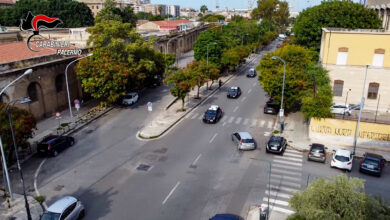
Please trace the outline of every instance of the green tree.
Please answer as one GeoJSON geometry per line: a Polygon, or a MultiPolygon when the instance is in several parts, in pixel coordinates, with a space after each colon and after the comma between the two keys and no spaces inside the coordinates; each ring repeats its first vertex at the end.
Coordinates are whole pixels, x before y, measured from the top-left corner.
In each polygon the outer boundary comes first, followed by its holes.
{"type": "Polygon", "coordinates": [[[209,29],[199,34],[199,35],[194,45],[194,57],[198,62],[202,59],[207,59],[207,46],[208,48],[208,61],[211,62],[215,63],[216,65],[220,66],[220,61],[222,53],[222,51],[225,46],[224,42],[222,40],[221,34],[222,34],[220,29],[214,28],[209,28],[209,29]]]}
{"type": "Polygon", "coordinates": [[[208,9],[206,5],[202,5],[200,8],[200,11],[204,14],[207,10],[208,12],[208,9]]]}
{"type": "Polygon", "coordinates": [[[146,12],[138,12],[136,15],[138,20],[148,20],[150,16],[151,17],[153,16],[153,14],[146,12]]]}
{"type": "Polygon", "coordinates": [[[234,71],[237,65],[238,66],[240,62],[240,57],[236,50],[232,49],[227,49],[226,51],[225,49],[222,55],[221,61],[222,65],[230,71],[234,71]]]}
{"type": "Polygon", "coordinates": [[[222,15],[220,15],[208,14],[204,16],[199,20],[206,22],[216,22],[225,20],[225,17],[222,15]]]}
{"type": "Polygon", "coordinates": [[[187,94],[191,91],[192,85],[193,76],[192,76],[187,68],[183,69],[180,69],[179,71],[171,73],[164,81],[168,84],[173,84],[172,89],[171,87],[170,91],[173,96],[178,98],[182,100],[182,108],[183,112],[185,110],[184,106],[185,100],[184,100],[187,94]]]}
{"type": "Polygon", "coordinates": [[[257,3],[257,8],[253,9],[251,15],[252,18],[256,20],[261,19],[259,18],[264,19],[271,21],[272,21],[274,14],[275,11],[279,2],[279,0],[258,0],[257,3]]]}
{"type": "Polygon", "coordinates": [[[116,8],[116,3],[112,0],[105,0],[104,8],[98,12],[98,13],[95,18],[95,21],[96,23],[103,22],[110,20],[122,22],[123,21],[122,17],[122,13],[120,9],[117,6],[116,8]]]}
{"type": "Polygon", "coordinates": [[[280,0],[278,9],[275,11],[273,19],[274,19],[275,23],[279,28],[281,32],[284,32],[288,26],[289,24],[289,16],[290,18],[289,7],[288,2],[285,1],[281,2],[280,0]]]}
{"type": "Polygon", "coordinates": [[[135,13],[134,14],[134,10],[133,7],[129,6],[125,7],[122,13],[122,21],[125,23],[130,23],[132,27],[136,27],[136,23],[138,19],[135,13]]]}
{"type": "Polygon", "coordinates": [[[377,14],[374,10],[366,8],[364,5],[347,1],[332,0],[334,1],[324,1],[319,5],[302,11],[296,19],[293,29],[294,34],[294,38],[297,44],[305,46],[309,48],[314,48],[319,52],[322,32],[322,28],[326,27],[356,29],[376,29],[381,27],[381,21],[377,14]]]}
{"type": "Polygon", "coordinates": [[[160,15],[153,15],[149,17],[148,20],[151,21],[159,21],[164,20],[164,17],[160,15]]]}

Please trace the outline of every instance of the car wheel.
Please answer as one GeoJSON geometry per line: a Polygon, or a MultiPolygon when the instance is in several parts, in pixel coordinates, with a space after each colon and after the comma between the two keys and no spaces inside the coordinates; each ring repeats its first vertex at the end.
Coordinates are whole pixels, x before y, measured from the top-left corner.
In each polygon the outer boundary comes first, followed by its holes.
{"type": "Polygon", "coordinates": [[[70,140],[70,144],[69,142],[70,146],[72,146],[74,145],[74,140],[70,140]]]}
{"type": "Polygon", "coordinates": [[[351,172],[351,169],[346,170],[349,172],[351,172]]]}
{"type": "Polygon", "coordinates": [[[56,150],[54,150],[53,155],[55,158],[58,154],[58,151],[56,150]]]}
{"type": "Polygon", "coordinates": [[[79,220],[83,219],[85,215],[85,210],[83,210],[79,213],[78,220],[79,220]]]}

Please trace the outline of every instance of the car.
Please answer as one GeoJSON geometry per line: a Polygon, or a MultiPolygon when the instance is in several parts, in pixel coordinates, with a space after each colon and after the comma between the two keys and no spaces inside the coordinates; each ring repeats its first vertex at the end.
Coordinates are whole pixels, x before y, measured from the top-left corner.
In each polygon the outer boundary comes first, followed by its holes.
{"type": "Polygon", "coordinates": [[[127,106],[132,105],[137,102],[139,97],[138,93],[134,92],[129,92],[127,93],[122,97],[121,104],[127,106]]]}
{"type": "Polygon", "coordinates": [[[249,69],[249,70],[247,74],[247,77],[255,77],[256,76],[256,72],[254,68],[253,68],[249,69]]]}
{"type": "Polygon", "coordinates": [[[81,201],[72,196],[66,196],[58,200],[46,209],[41,218],[41,220],[76,220],[81,219],[84,217],[85,213],[85,209],[81,201]]]}
{"type": "Polygon", "coordinates": [[[40,155],[44,155],[56,157],[58,154],[60,152],[71,146],[73,146],[75,142],[75,140],[73,137],[69,136],[49,135],[51,136],[46,137],[40,142],[39,142],[37,146],[37,150],[40,155]]]}
{"type": "Polygon", "coordinates": [[[223,112],[221,108],[217,105],[211,105],[207,110],[204,115],[203,120],[203,122],[208,123],[216,123],[222,116],[223,112]]]}
{"type": "Polygon", "coordinates": [[[232,87],[228,90],[227,97],[230,98],[238,98],[241,94],[242,91],[241,91],[240,87],[232,87]]]}
{"type": "Polygon", "coordinates": [[[269,152],[283,154],[287,147],[287,141],[284,137],[280,136],[274,136],[273,134],[269,140],[266,147],[266,152],[269,153],[269,152]]]}
{"type": "Polygon", "coordinates": [[[352,110],[349,108],[348,104],[340,103],[335,103],[331,106],[330,111],[331,109],[331,113],[335,114],[344,115],[342,114],[351,115],[352,110]]]}
{"type": "Polygon", "coordinates": [[[334,150],[330,167],[333,168],[337,168],[349,171],[350,172],[351,172],[353,163],[352,164],[354,155],[348,150],[344,149],[336,149],[338,150],[334,150]]]}
{"type": "Polygon", "coordinates": [[[311,143],[310,149],[308,153],[308,160],[311,161],[316,161],[325,163],[326,159],[326,148],[323,144],[313,143],[312,145],[311,143]]]}
{"type": "Polygon", "coordinates": [[[266,103],[264,107],[264,114],[274,114],[272,115],[278,114],[278,113],[280,109],[280,104],[275,101],[274,99],[270,98],[266,103]]]}
{"type": "Polygon", "coordinates": [[[350,104],[349,107],[351,110],[360,110],[360,104],[350,104]]]}
{"type": "Polygon", "coordinates": [[[162,80],[160,76],[159,75],[155,75],[152,77],[148,78],[148,80],[146,82],[146,86],[149,88],[155,88],[161,85],[162,84],[162,80]]]}
{"type": "Polygon", "coordinates": [[[283,41],[285,40],[286,36],[287,35],[281,34],[278,35],[278,40],[283,41]]]}
{"type": "Polygon", "coordinates": [[[250,134],[251,133],[245,132],[236,132],[232,134],[232,140],[237,146],[238,150],[252,150],[256,149],[256,145],[254,140],[250,134]]]}
{"type": "Polygon", "coordinates": [[[238,216],[230,214],[216,214],[215,216],[208,220],[240,220],[242,219],[238,216]]]}
{"type": "Polygon", "coordinates": [[[380,155],[366,152],[363,157],[362,161],[360,165],[359,171],[363,173],[372,174],[377,176],[380,177],[385,164],[385,159],[380,155]]]}

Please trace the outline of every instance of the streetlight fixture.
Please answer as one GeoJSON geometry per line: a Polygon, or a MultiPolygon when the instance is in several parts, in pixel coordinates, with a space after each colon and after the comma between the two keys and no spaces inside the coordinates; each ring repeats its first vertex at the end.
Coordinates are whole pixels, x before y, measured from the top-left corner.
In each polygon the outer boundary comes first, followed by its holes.
{"type": "Polygon", "coordinates": [[[18,169],[20,177],[22,184],[22,188],[25,202],[25,206],[28,220],[32,220],[32,219],[29,206],[25,189],[25,185],[22,171],[19,158],[17,145],[16,143],[14,131],[13,127],[12,116],[12,109],[14,105],[18,102],[21,102],[19,103],[23,104],[31,102],[31,99],[28,97],[22,97],[22,98],[12,101],[7,105],[6,110],[8,114],[8,118],[9,120],[11,133],[14,147],[15,154],[17,162],[18,169]]]}
{"type": "Polygon", "coordinates": [[[360,105],[358,120],[357,122],[355,136],[354,135],[353,150],[353,155],[355,155],[356,151],[357,140],[359,132],[359,127],[361,118],[362,110],[364,105],[365,99],[364,95],[365,91],[365,88],[367,76],[368,68],[371,65],[366,65],[365,77],[363,87],[362,95],[360,105]]]}
{"type": "MultiPolygon", "coordinates": [[[[13,195],[11,187],[11,185],[9,177],[8,170],[5,157],[4,148],[1,139],[1,134],[0,136],[0,147],[3,164],[3,167],[7,183],[8,187],[8,191],[12,201],[13,199],[13,195]]],[[[6,86],[0,91],[0,98],[2,95],[6,90],[8,88],[23,77],[31,74],[33,71],[32,69],[28,69],[21,75],[6,86]]]]}
{"type": "Polygon", "coordinates": [[[70,116],[71,120],[71,124],[75,123],[74,122],[72,111],[71,101],[70,100],[70,96],[68,80],[68,67],[72,64],[78,61],[87,57],[89,57],[93,55],[93,53],[89,53],[88,55],[77,59],[71,62],[66,66],[65,73],[66,84],[67,92],[68,101],[70,116]]]}
{"type": "MultiPolygon", "coordinates": [[[[347,92],[346,96],[345,105],[346,107],[347,104],[348,94],[351,90],[350,88],[347,92]]],[[[345,110],[344,109],[343,120],[345,115],[345,110]]]]}
{"type": "Polygon", "coordinates": [[[280,110],[280,129],[282,133],[284,129],[284,123],[283,119],[284,113],[283,106],[284,96],[285,80],[286,67],[286,63],[285,60],[280,57],[276,56],[273,56],[272,59],[274,60],[279,59],[282,63],[283,61],[284,66],[283,79],[282,94],[280,110]]]}

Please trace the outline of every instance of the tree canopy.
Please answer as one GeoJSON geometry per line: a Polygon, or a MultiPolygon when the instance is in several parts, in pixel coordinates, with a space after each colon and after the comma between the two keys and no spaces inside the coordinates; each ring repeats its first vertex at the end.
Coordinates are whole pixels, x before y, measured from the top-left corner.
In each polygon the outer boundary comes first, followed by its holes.
{"type": "Polygon", "coordinates": [[[200,11],[204,14],[207,10],[208,12],[208,9],[206,5],[202,5],[200,8],[200,11]]]}
{"type": "Polygon", "coordinates": [[[288,26],[289,18],[290,15],[289,12],[288,2],[284,1],[274,0],[258,0],[257,3],[257,8],[253,9],[251,15],[252,18],[257,20],[260,19],[269,21],[276,25],[279,29],[283,30],[288,26]]]}
{"type": "Polygon", "coordinates": [[[130,23],[131,27],[136,27],[136,23],[138,19],[136,15],[134,14],[133,7],[129,6],[123,9],[123,12],[120,8],[116,7],[116,3],[112,0],[106,0],[104,6],[104,7],[96,16],[95,21],[96,23],[103,22],[110,20],[118,21],[121,22],[126,23],[130,23]]]}
{"type": "Polygon", "coordinates": [[[293,27],[294,37],[297,44],[310,48],[314,48],[319,51],[322,32],[323,27],[358,29],[376,29],[381,27],[381,21],[377,14],[374,10],[366,8],[364,5],[347,1],[334,0],[332,1],[324,1],[319,5],[302,11],[296,19],[293,27]]]}
{"type": "Polygon", "coordinates": [[[225,46],[224,42],[221,35],[221,30],[216,27],[213,27],[199,34],[199,35],[195,43],[193,48],[194,52],[194,57],[196,60],[207,59],[207,50],[208,52],[208,58],[209,62],[212,62],[218,65],[220,64],[221,54],[222,56],[222,51],[225,46]]]}

